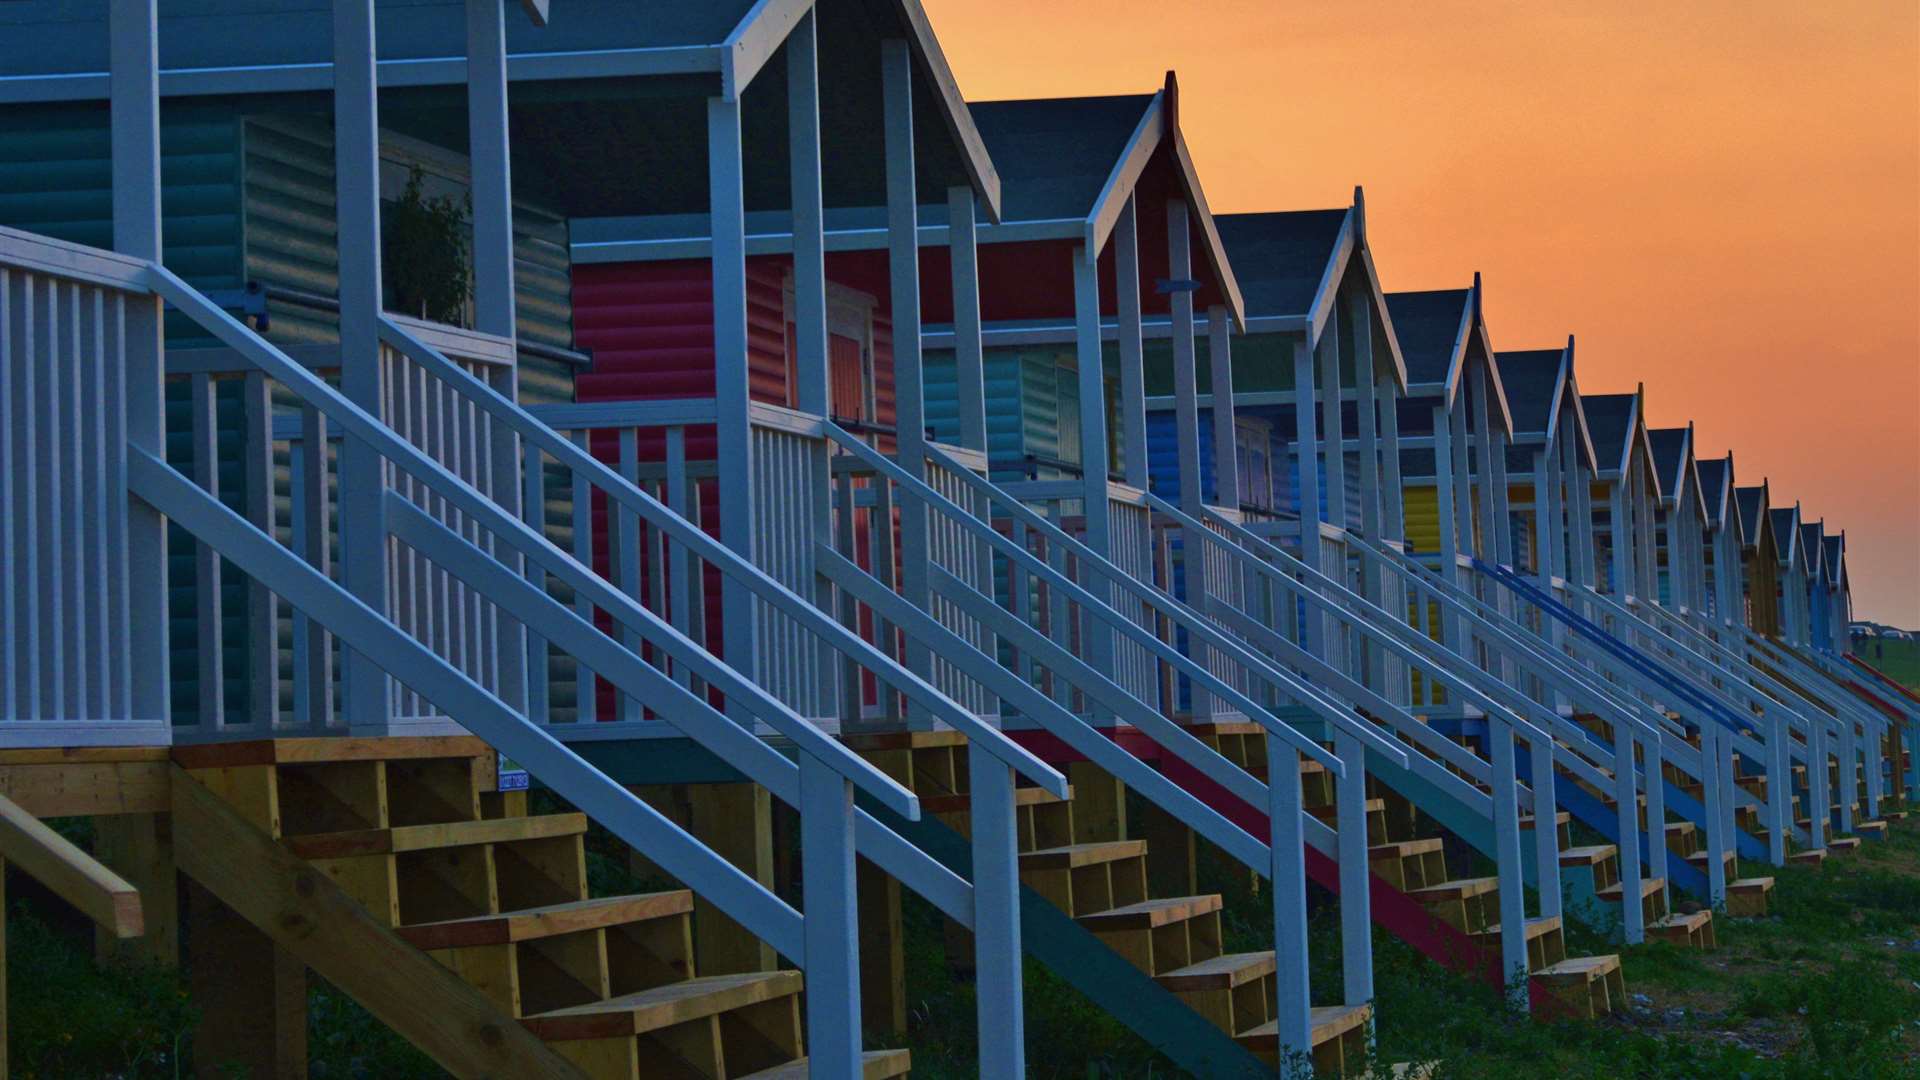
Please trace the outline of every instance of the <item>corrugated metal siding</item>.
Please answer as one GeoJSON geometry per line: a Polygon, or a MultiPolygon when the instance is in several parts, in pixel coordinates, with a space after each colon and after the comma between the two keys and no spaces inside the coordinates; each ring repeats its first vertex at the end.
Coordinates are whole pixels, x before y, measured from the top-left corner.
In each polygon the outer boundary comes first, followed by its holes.
{"type": "Polygon", "coordinates": [[[1435,552],[1440,551],[1440,522],[1436,488],[1432,486],[1405,486],[1403,501],[1406,541],[1414,551],[1435,552]]]}
{"type": "MultiPolygon", "coordinates": [[[[333,297],[338,290],[333,153],[331,130],[318,124],[251,118],[244,123],[244,199],[247,279],[266,286],[300,290],[333,297]]],[[[306,305],[270,299],[268,336],[279,342],[329,342],[337,340],[338,315],[306,305]]]]}

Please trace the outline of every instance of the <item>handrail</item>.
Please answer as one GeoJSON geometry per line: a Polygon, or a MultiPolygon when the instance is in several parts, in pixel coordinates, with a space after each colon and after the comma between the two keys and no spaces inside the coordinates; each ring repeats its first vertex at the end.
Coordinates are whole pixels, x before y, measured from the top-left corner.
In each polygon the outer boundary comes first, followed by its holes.
{"type": "MultiPolygon", "coordinates": [[[[749,561],[630,482],[583,449],[525,413],[498,392],[383,317],[382,338],[418,364],[564,466],[587,473],[609,497],[649,522],[694,554],[724,571],[803,626],[871,669],[877,677],[979,744],[996,758],[1058,797],[1066,798],[1068,784],[1061,774],[801,597],[749,561]]],[[[479,513],[485,523],[502,518],[515,524],[514,530],[493,529],[530,558],[578,566],[574,559],[482,497],[491,511],[479,513]]]]}
{"type": "MultiPolygon", "coordinates": [[[[1167,661],[1209,693],[1229,701],[1252,720],[1341,776],[1343,768],[1338,758],[1187,657],[1111,608],[1108,603],[1036,558],[1013,541],[977,521],[942,494],[830,423],[828,435],[915,497],[947,514],[1026,571],[1060,590],[1122,636],[1167,661]]],[[[1181,605],[1165,603],[1159,593],[1147,591],[1139,582],[1025,507],[1007,502],[1008,496],[932,448],[928,458],[991,499],[1009,506],[1016,518],[1143,599],[1165,611],[1193,635],[1201,637],[1252,669],[1272,674],[1267,680],[1338,727],[1363,727],[1346,712],[1346,705],[1326,699],[1319,691],[1256,660],[1203,623],[1181,605]]],[[[1356,732],[1363,740],[1378,748],[1397,763],[1405,758],[1403,752],[1373,732],[1356,732]]]]}
{"type": "Polygon", "coordinates": [[[1476,570],[1504,584],[1532,602],[1539,609],[1572,628],[1619,659],[1664,687],[1724,727],[1757,736],[1761,733],[1751,722],[1735,715],[1722,704],[1683,682],[1678,677],[1653,660],[1641,657],[1638,652],[1504,567],[1496,567],[1474,556],[1471,563],[1476,570]]]}
{"type": "MultiPolygon", "coordinates": [[[[1510,702],[1502,703],[1454,673],[1454,665],[1428,651],[1436,646],[1431,639],[1412,630],[1404,621],[1262,537],[1209,508],[1203,508],[1202,516],[1240,542],[1231,545],[1215,536],[1207,524],[1197,521],[1163,498],[1148,493],[1148,506],[1190,532],[1219,545],[1223,551],[1240,556],[1244,567],[1252,569],[1298,598],[1336,617],[1418,670],[1461,694],[1489,715],[1497,714],[1527,738],[1548,738],[1548,734],[1516,711],[1510,702]],[[1311,581],[1313,588],[1290,580],[1291,573],[1311,581]],[[1272,562],[1252,556],[1249,550],[1271,557],[1272,562]],[[1357,613],[1373,616],[1371,620],[1354,618],[1357,613]],[[1415,646],[1409,638],[1424,643],[1415,646]]],[[[1395,704],[1394,710],[1404,712],[1404,708],[1395,704]]]]}
{"type": "MultiPolygon", "coordinates": [[[[477,520],[494,535],[554,573],[563,573],[577,562],[463,480],[446,471],[433,460],[311,372],[250,331],[160,265],[149,267],[156,292],[322,413],[463,512],[477,520]]],[[[764,718],[777,729],[809,744],[809,752],[835,771],[885,803],[910,816],[917,813],[917,801],[910,792],[872,764],[795,715],[789,718],[774,710],[764,718]]]]}
{"type": "MultiPolygon", "coordinates": [[[[506,612],[587,665],[621,691],[651,702],[658,713],[691,717],[696,723],[674,723],[693,741],[736,768],[789,806],[800,806],[800,767],[695,693],[639,658],[628,646],[623,645],[397,493],[389,492],[386,500],[394,536],[479,589],[506,612]]],[[[896,836],[866,811],[856,807],[857,846],[876,864],[964,924],[970,925],[969,884],[929,855],[896,836]]],[[[593,602],[624,622],[635,602],[597,579],[581,586],[593,602]]],[[[745,679],[710,658],[705,668],[719,668],[740,682],[745,679]]],[[[728,686],[711,677],[709,682],[729,694],[728,686]]]]}
{"type": "Polygon", "coordinates": [[[720,908],[777,951],[805,966],[802,915],[756,880],[700,844],[664,816],[367,605],[145,449],[128,448],[128,481],[131,491],[254,579],[272,582],[275,593],[337,636],[343,643],[447,713],[460,716],[462,725],[540,778],[585,813],[720,908]]]}
{"type": "Polygon", "coordinates": [[[12,865],[35,879],[121,940],[145,935],[141,899],[136,888],[4,795],[0,795],[0,866],[12,865]]]}
{"type": "MultiPolygon", "coordinates": [[[[1209,620],[1197,610],[1127,572],[994,485],[966,470],[939,450],[929,448],[929,460],[957,475],[968,487],[1004,508],[1011,518],[1072,554],[1076,559],[1140,601],[1155,608],[1208,647],[1221,652],[1280,691],[1397,764],[1404,764],[1404,751],[1360,722],[1343,703],[1248,651],[1243,644],[1214,629],[1209,620]]],[[[1234,701],[1249,717],[1272,717],[1267,710],[1256,705],[1249,709],[1247,698],[1122,615],[1108,604],[1041,563],[1028,571],[1048,580],[1058,577],[1060,587],[1122,634],[1156,652],[1171,650],[1170,662],[1209,693],[1234,701]]],[[[847,447],[921,499],[961,520],[971,520],[964,509],[868,447],[847,447]]],[[[1276,718],[1257,720],[1272,733],[1297,745],[1304,742],[1314,749],[1301,748],[1319,760],[1340,776],[1338,760],[1276,718]]],[[[1028,554],[993,529],[983,529],[983,538],[1013,559],[1032,560],[1028,554]]],[[[829,425],[829,433],[844,444],[846,434],[829,425]]]]}

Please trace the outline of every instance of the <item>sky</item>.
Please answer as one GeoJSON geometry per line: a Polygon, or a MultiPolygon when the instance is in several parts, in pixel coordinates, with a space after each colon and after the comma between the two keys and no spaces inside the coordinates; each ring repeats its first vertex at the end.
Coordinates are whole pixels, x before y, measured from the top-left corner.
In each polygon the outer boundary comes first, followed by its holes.
{"type": "Polygon", "coordinates": [[[1482,271],[1488,322],[1496,349],[1549,347],[1577,335],[1576,367],[1584,393],[1623,392],[1644,381],[1652,426],[1695,424],[1701,453],[1733,451],[1740,484],[1770,479],[1775,505],[1800,501],[1807,516],[1847,530],[1855,617],[1920,628],[1920,5],[1911,0],[1809,3],[1691,0],[1687,4],[1343,0],[923,0],[963,91],[970,100],[1151,92],[1173,68],[1181,86],[1181,122],[1209,201],[1217,213],[1344,206],[1364,184],[1372,250],[1388,291],[1463,287],[1482,271]]]}

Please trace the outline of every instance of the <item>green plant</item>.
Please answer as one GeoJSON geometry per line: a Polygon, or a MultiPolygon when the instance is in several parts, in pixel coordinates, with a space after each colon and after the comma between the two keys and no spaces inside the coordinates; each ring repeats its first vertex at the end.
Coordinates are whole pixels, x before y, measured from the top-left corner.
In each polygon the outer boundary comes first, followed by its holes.
{"type": "Polygon", "coordinates": [[[7,966],[11,974],[6,1033],[12,1075],[28,1080],[108,1078],[139,1080],[180,1076],[199,1017],[178,971],[128,959],[96,964],[89,950],[59,933],[21,904],[7,913],[7,966]]]}
{"type": "Polygon", "coordinates": [[[423,193],[424,171],[415,164],[399,200],[383,214],[383,272],[396,311],[439,322],[459,322],[471,287],[469,211],[471,196],[461,203],[448,196],[427,197],[423,193]]]}

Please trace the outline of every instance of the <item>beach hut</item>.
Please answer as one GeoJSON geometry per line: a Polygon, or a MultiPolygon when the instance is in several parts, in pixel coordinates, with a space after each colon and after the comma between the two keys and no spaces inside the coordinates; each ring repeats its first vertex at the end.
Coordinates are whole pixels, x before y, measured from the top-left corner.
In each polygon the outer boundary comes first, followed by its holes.
{"type": "Polygon", "coordinates": [[[1779,567],[1778,588],[1780,619],[1779,635],[1790,645],[1806,645],[1811,639],[1809,602],[1812,576],[1816,564],[1807,547],[1808,532],[1802,519],[1800,504],[1796,503],[1790,507],[1770,507],[1769,514],[1778,548],[1779,567]]]}
{"type": "Polygon", "coordinates": [[[1592,490],[1596,567],[1599,583],[1623,603],[1653,602],[1657,595],[1653,517],[1661,495],[1659,476],[1655,470],[1644,417],[1644,388],[1631,394],[1583,395],[1582,408],[1590,423],[1599,467],[1592,490]]]}
{"type": "Polygon", "coordinates": [[[1709,521],[1703,486],[1694,452],[1693,427],[1649,429],[1648,436],[1662,496],[1655,518],[1658,601],[1682,616],[1703,615],[1706,607],[1705,534],[1709,521]]]}
{"type": "Polygon", "coordinates": [[[1768,484],[1764,481],[1759,485],[1735,488],[1735,504],[1741,528],[1742,546],[1742,587],[1748,627],[1768,637],[1781,637],[1783,622],[1780,604],[1780,580],[1782,561],[1779,553],[1768,484]]]}
{"type": "Polygon", "coordinates": [[[1729,452],[1722,457],[1700,458],[1697,463],[1708,521],[1704,551],[1705,591],[1712,623],[1717,626],[1743,628],[1749,626],[1740,568],[1745,539],[1739,510],[1733,453],[1729,452]]]}

